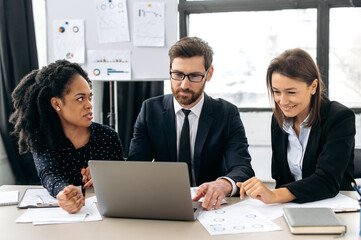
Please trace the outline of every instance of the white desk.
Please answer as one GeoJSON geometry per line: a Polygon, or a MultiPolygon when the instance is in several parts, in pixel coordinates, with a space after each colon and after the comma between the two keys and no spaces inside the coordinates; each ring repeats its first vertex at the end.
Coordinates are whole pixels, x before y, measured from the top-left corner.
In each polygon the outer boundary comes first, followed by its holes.
{"type": "MultiPolygon", "coordinates": [[[[34,226],[30,223],[20,224],[14,222],[25,210],[19,209],[15,205],[11,206],[0,206],[0,240],[21,240],[25,239],[46,240],[71,240],[75,239],[79,240],[106,239],[159,240],[159,239],[172,240],[185,240],[189,239],[196,240],[222,239],[233,240],[246,239],[259,240],[310,239],[337,239],[339,236],[331,235],[291,235],[283,216],[273,221],[282,228],[282,231],[259,233],[253,233],[229,235],[211,236],[202,225],[199,221],[192,222],[136,219],[114,218],[109,218],[103,217],[102,221],[82,223],[63,224],[34,226]]],[[[355,213],[345,213],[337,214],[342,221],[347,225],[347,234],[339,239],[360,239],[359,234],[360,217],[359,212],[355,213]]],[[[16,190],[20,190],[20,198],[25,189],[32,186],[6,185],[0,186],[0,191],[16,190]]],[[[240,199],[235,197],[229,199],[229,204],[237,203],[240,199]]],[[[95,192],[87,192],[87,196],[92,196],[95,192]]]]}

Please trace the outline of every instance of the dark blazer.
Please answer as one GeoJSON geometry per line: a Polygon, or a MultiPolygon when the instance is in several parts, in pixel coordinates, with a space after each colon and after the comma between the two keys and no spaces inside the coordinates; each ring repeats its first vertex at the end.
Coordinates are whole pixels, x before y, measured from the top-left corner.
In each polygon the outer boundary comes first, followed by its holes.
{"type": "MultiPolygon", "coordinates": [[[[204,94],[204,104],[201,113],[196,138],[194,152],[194,168],[196,184],[199,185],[205,182],[213,181],[222,176],[226,176],[237,182],[246,180],[254,175],[251,165],[251,158],[248,151],[248,144],[244,127],[241,121],[237,107],[226,101],[221,99],[214,99],[204,94]]],[[[129,156],[128,160],[145,161],[150,161],[153,159],[160,161],[177,162],[176,129],[175,114],[173,104],[173,95],[170,94],[149,99],[143,102],[142,106],[134,127],[134,134],[130,144],[129,156]]]]}
{"type": "Polygon", "coordinates": [[[348,108],[337,102],[326,99],[321,108],[321,123],[312,127],[304,156],[302,168],[302,179],[298,181],[295,180],[290,171],[287,159],[288,134],[281,130],[274,116],[272,118],[271,130],[272,142],[272,176],[276,181],[276,188],[282,187],[286,187],[296,198],[295,202],[301,203],[319,200],[336,196],[340,190],[352,190],[351,182],[354,182],[353,175],[353,167],[355,137],[355,114],[348,108]]]}

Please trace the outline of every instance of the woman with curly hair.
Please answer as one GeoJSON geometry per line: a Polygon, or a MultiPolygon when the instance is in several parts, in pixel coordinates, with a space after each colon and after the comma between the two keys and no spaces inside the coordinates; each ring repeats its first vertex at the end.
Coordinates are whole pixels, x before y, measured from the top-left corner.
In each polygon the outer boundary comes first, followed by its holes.
{"type": "Polygon", "coordinates": [[[31,152],[42,184],[50,194],[58,199],[59,206],[70,213],[77,213],[84,204],[84,197],[81,190],[76,186],[84,184],[84,188],[92,184],[87,162],[92,159],[113,160],[123,160],[123,151],[121,142],[117,133],[109,127],[93,122],[91,83],[86,73],[78,64],[69,62],[65,60],[59,60],[39,70],[34,70],[23,78],[12,94],[15,111],[10,117],[10,122],[15,125],[12,134],[18,136],[19,153],[31,152]]]}

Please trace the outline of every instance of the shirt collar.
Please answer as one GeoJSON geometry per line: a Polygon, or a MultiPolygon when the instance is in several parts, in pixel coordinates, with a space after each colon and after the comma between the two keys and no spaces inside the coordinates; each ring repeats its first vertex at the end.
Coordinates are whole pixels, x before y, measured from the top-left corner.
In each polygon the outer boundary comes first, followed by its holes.
{"type": "MultiPolygon", "coordinates": [[[[283,123],[283,130],[288,133],[290,132],[293,127],[293,118],[288,118],[290,119],[285,119],[283,123]]],[[[312,115],[312,111],[310,111],[310,112],[306,118],[300,125],[301,128],[302,126],[302,128],[308,124],[312,115]]]]}
{"type": "Polygon", "coordinates": [[[307,125],[309,123],[312,116],[312,113],[311,115],[312,111],[310,111],[310,112],[306,118],[301,124],[300,126],[302,127],[307,125]]]}
{"type": "MultiPolygon", "coordinates": [[[[200,100],[196,105],[189,109],[190,110],[191,110],[193,114],[194,114],[198,117],[200,116],[204,102],[204,94],[203,92],[200,100]]],[[[176,114],[183,109],[183,108],[173,96],[173,102],[175,113],[176,114]]]]}

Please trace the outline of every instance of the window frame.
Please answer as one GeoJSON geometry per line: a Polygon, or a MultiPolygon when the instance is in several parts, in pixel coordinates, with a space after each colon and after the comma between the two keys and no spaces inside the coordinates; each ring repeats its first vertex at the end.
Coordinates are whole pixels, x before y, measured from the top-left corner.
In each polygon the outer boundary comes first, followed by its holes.
{"type": "MultiPolygon", "coordinates": [[[[184,37],[188,35],[189,15],[196,13],[238,12],[243,11],[268,11],[275,10],[296,9],[317,8],[317,29],[316,60],[322,76],[325,85],[327,96],[329,89],[328,75],[329,69],[329,31],[330,9],[340,7],[361,7],[361,1],[357,0],[274,0],[233,0],[211,1],[195,1],[179,0],[178,8],[179,16],[179,34],[180,38],[184,37]]],[[[245,112],[252,111],[271,111],[271,108],[239,108],[239,111],[245,112]]],[[[350,108],[356,113],[361,113],[361,108],[350,108]]]]}

